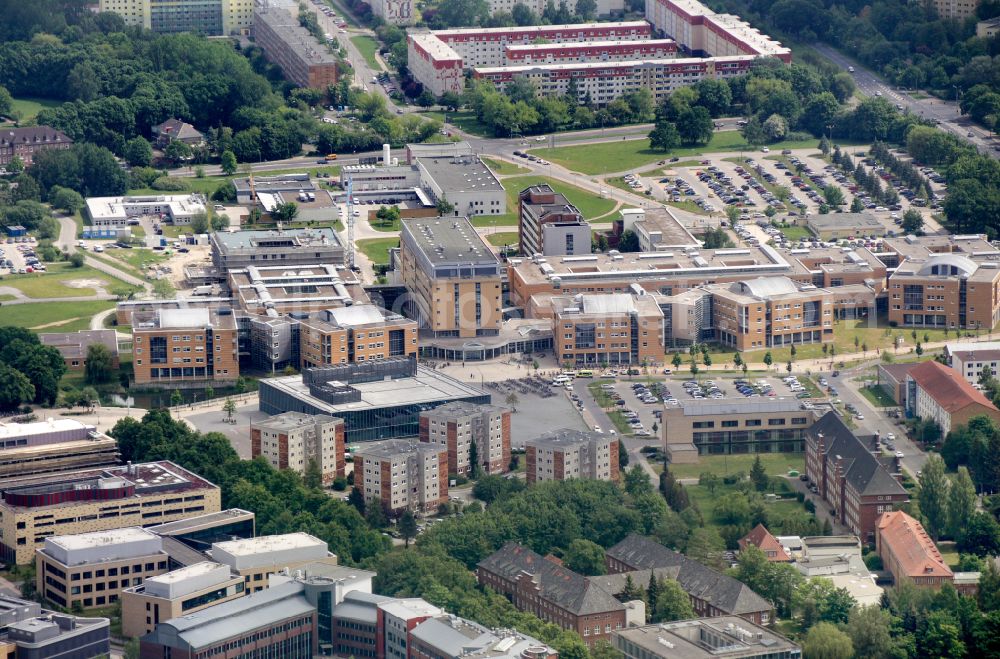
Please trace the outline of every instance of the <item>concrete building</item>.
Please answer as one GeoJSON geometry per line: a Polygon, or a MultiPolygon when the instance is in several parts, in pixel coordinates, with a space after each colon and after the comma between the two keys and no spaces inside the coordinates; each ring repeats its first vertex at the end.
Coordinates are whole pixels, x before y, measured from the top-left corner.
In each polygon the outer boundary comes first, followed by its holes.
{"type": "MultiPolygon", "coordinates": [[[[145,527],[164,539],[164,545],[172,552],[181,544],[195,550],[199,558],[191,563],[204,561],[204,552],[210,549],[214,542],[244,538],[252,538],[255,534],[255,513],[236,508],[230,508],[145,527]]],[[[172,553],[171,558],[176,559],[176,555],[172,553]]]]}
{"type": "MultiPolygon", "coordinates": [[[[244,268],[230,269],[225,274],[234,306],[255,316],[265,316],[269,319],[280,318],[290,321],[323,311],[355,305],[368,305],[369,299],[357,274],[345,266],[319,263],[310,265],[252,265],[244,268]]],[[[219,302],[207,306],[223,306],[219,302]]],[[[193,306],[191,301],[187,301],[186,305],[193,306]]]]}
{"type": "MultiPolygon", "coordinates": [[[[968,18],[975,16],[979,4],[979,0],[934,0],[933,4],[939,17],[947,19],[954,19],[959,21],[963,21],[968,18]]],[[[977,37],[978,35],[978,24],[977,26],[977,37]]]]}
{"type": "Polygon", "coordinates": [[[558,655],[554,649],[529,636],[512,629],[489,629],[472,621],[442,614],[418,624],[409,634],[408,643],[411,657],[415,659],[460,659],[471,656],[487,659],[555,659],[558,655]]]}
{"type": "Polygon", "coordinates": [[[885,465],[876,457],[874,443],[867,445],[846,426],[838,413],[830,411],[819,419],[806,433],[806,476],[817,487],[819,496],[832,507],[835,519],[864,542],[874,541],[877,520],[882,513],[892,511],[895,506],[909,501],[908,493],[885,465]]]}
{"type": "Polygon", "coordinates": [[[111,355],[111,368],[117,370],[119,366],[119,349],[116,330],[111,329],[104,330],[81,330],[77,332],[57,333],[41,333],[37,335],[43,345],[54,347],[61,353],[68,371],[81,372],[85,370],[88,349],[90,345],[100,344],[106,347],[111,355]]]}
{"type": "Polygon", "coordinates": [[[0,480],[0,525],[3,560],[23,565],[31,562],[47,537],[111,530],[134,526],[146,526],[184,519],[197,514],[220,511],[220,492],[218,487],[169,461],[146,463],[0,480]]]}
{"type": "Polygon", "coordinates": [[[239,376],[238,327],[230,309],[163,309],[153,313],[134,313],[132,331],[135,384],[177,387],[187,383],[234,382],[239,376]]]}
{"type": "Polygon", "coordinates": [[[717,14],[696,0],[647,0],[645,16],[655,29],[668,35],[687,51],[699,56],[720,57],[739,55],[776,58],[786,63],[791,62],[791,50],[733,15],[717,14]]]}
{"type": "Polygon", "coordinates": [[[817,288],[811,284],[798,283],[786,277],[763,277],[729,284],[707,286],[712,295],[713,324],[719,343],[741,351],[833,341],[833,306],[831,296],[826,290],[817,288]]]}
{"type": "Polygon", "coordinates": [[[804,408],[798,399],[764,398],[729,398],[716,400],[680,400],[678,405],[665,405],[661,420],[661,436],[665,451],[673,463],[697,463],[700,455],[763,453],[791,453],[804,451],[805,433],[817,419],[814,411],[804,408]]]}
{"type": "MultiPolygon", "coordinates": [[[[624,13],[624,0],[597,0],[594,15],[600,17],[619,16],[624,13]]],[[[511,0],[489,0],[490,16],[503,12],[511,13],[515,5],[520,3],[511,0]]],[[[524,3],[537,16],[542,16],[546,8],[546,3],[540,0],[530,0],[524,3]]]]}
{"type": "Polygon", "coordinates": [[[88,197],[86,201],[85,218],[92,227],[127,227],[130,219],[146,216],[154,216],[175,225],[189,225],[194,215],[206,212],[205,198],[196,192],[185,194],[113,197],[88,197]]]}
{"type": "Polygon", "coordinates": [[[906,411],[908,416],[914,416],[935,422],[940,428],[944,437],[957,426],[966,424],[974,417],[984,415],[996,422],[1000,422],[1000,410],[980,391],[976,389],[958,372],[932,359],[920,364],[909,370],[906,376],[906,411]]]}
{"type": "Polygon", "coordinates": [[[345,475],[344,423],[342,419],[323,415],[312,416],[295,412],[289,412],[251,423],[251,455],[255,458],[262,455],[274,468],[289,469],[304,477],[310,462],[314,462],[322,475],[323,483],[328,485],[337,478],[345,475]]]}
{"type": "Polygon", "coordinates": [[[593,61],[597,59],[604,61],[650,60],[665,59],[675,56],[677,52],[677,43],[670,39],[650,39],[646,40],[617,40],[580,42],[564,42],[522,45],[508,45],[504,54],[504,64],[510,66],[549,64],[579,63],[593,61]]]}
{"type": "Polygon", "coordinates": [[[806,578],[820,577],[829,580],[834,587],[846,590],[859,606],[880,606],[884,590],[876,584],[876,576],[869,571],[863,559],[861,541],[855,536],[815,536],[799,538],[801,548],[795,562],[796,569],[806,578]]]}
{"type": "Polygon", "coordinates": [[[71,148],[73,141],[61,131],[47,126],[28,126],[26,127],[5,127],[0,130],[0,166],[9,165],[16,156],[26,167],[32,164],[35,153],[51,150],[65,150],[71,148]]]}
{"type": "Polygon", "coordinates": [[[878,365],[877,374],[877,380],[879,385],[896,403],[896,404],[905,408],[906,402],[906,381],[907,375],[911,369],[915,367],[918,363],[888,364],[883,363],[878,365]]]}
{"type": "MultiPolygon", "coordinates": [[[[663,313],[651,295],[615,294],[579,294],[573,297],[559,296],[552,298],[555,355],[559,363],[581,366],[636,364],[656,365],[664,361],[663,313]]],[[[581,266],[586,266],[587,257],[573,257],[581,260],[581,266]]]]}
{"type": "Polygon", "coordinates": [[[441,503],[448,502],[448,452],[445,446],[399,439],[366,444],[353,454],[355,479],[354,486],[369,505],[381,505],[388,514],[397,515],[407,510],[423,513],[434,512],[441,503]]]}
{"type": "Polygon", "coordinates": [[[412,0],[372,0],[371,5],[372,13],[381,18],[387,23],[393,25],[412,25],[416,19],[412,0]]]}
{"type": "Polygon", "coordinates": [[[335,230],[329,226],[315,228],[225,231],[212,233],[210,239],[213,265],[225,271],[252,266],[274,266],[295,268],[320,264],[329,264],[333,266],[342,266],[344,262],[344,248],[335,230]]]}
{"type": "Polygon", "coordinates": [[[501,324],[501,266],[496,256],[465,217],[453,218],[403,220],[400,240],[400,268],[401,282],[410,294],[411,313],[422,327],[437,337],[473,337],[498,335],[501,324]]]}
{"type": "Polygon", "coordinates": [[[980,377],[985,367],[989,369],[993,377],[997,377],[1000,372],[1000,345],[995,342],[987,342],[983,344],[945,344],[945,354],[952,369],[962,376],[969,384],[978,385],[980,377]]]}
{"type": "Polygon", "coordinates": [[[884,512],[878,519],[875,537],[877,552],[883,562],[884,568],[892,574],[894,582],[898,585],[907,582],[920,587],[939,588],[942,584],[954,582],[954,574],[945,562],[937,547],[920,522],[902,511],[884,512]]]}
{"type": "Polygon", "coordinates": [[[411,358],[389,358],[387,359],[308,369],[300,376],[269,378],[261,381],[259,389],[260,410],[268,414],[278,414],[290,411],[339,417],[345,421],[345,443],[401,437],[414,437],[419,434],[419,416],[421,412],[452,401],[486,404],[490,402],[490,394],[429,368],[417,366],[416,360],[411,358]]]}
{"type": "Polygon", "coordinates": [[[168,2],[157,0],[99,0],[99,11],[115,13],[122,17],[127,25],[140,27],[160,33],[192,32],[212,36],[245,35],[249,34],[253,19],[253,0],[209,0],[205,1],[183,0],[168,2]]]}
{"type": "Polygon", "coordinates": [[[137,526],[118,529],[71,535],[49,537],[45,539],[44,546],[36,551],[36,589],[45,599],[65,608],[71,608],[77,605],[87,608],[108,606],[118,601],[121,591],[127,587],[140,585],[144,579],[168,572],[168,554],[163,550],[161,537],[137,526]]]}
{"type": "Polygon", "coordinates": [[[614,632],[611,640],[613,647],[627,659],[798,659],[802,656],[800,646],[767,628],[753,624],[742,618],[734,616],[723,616],[641,626],[614,632]]]}
{"type": "Polygon", "coordinates": [[[369,304],[348,306],[320,311],[299,320],[300,330],[300,368],[308,368],[385,359],[393,357],[417,356],[418,328],[417,322],[369,304]]]}
{"type": "Polygon", "coordinates": [[[645,610],[638,610],[639,616],[631,615],[628,607],[595,583],[515,542],[507,542],[502,548],[478,563],[476,573],[478,583],[508,597],[517,609],[533,614],[545,621],[578,633],[589,647],[599,641],[609,641],[612,631],[618,631],[632,624],[645,622],[645,610]]]}
{"type": "Polygon", "coordinates": [[[476,448],[477,462],[484,473],[495,474],[507,472],[511,461],[510,410],[492,405],[478,405],[460,402],[452,402],[420,413],[419,441],[447,447],[449,474],[468,474],[470,470],[470,451],[473,444],[476,448]]]}
{"type": "Polygon", "coordinates": [[[233,574],[238,575],[243,579],[247,592],[252,593],[266,588],[269,577],[286,568],[293,570],[299,566],[311,563],[322,563],[333,566],[337,565],[337,557],[328,551],[327,543],[307,533],[298,532],[279,535],[264,536],[212,543],[209,553],[212,560],[229,567],[233,574]]]}
{"type": "Polygon", "coordinates": [[[122,610],[122,634],[132,639],[152,632],[157,624],[244,596],[246,592],[243,577],[232,575],[228,566],[206,561],[162,574],[146,578],[142,584],[124,589],[121,594],[122,610]]]}
{"type": "Polygon", "coordinates": [[[807,227],[813,235],[824,241],[835,241],[857,236],[886,236],[887,227],[872,214],[863,212],[861,213],[834,213],[811,215],[807,218],[807,227]]]}
{"type": "Polygon", "coordinates": [[[631,230],[636,234],[641,252],[661,252],[673,249],[683,249],[700,246],[699,241],[683,225],[668,207],[655,207],[650,209],[624,208],[620,212],[621,231],[631,230]]]}
{"type": "Polygon", "coordinates": [[[296,85],[323,90],[338,82],[339,74],[338,69],[339,57],[329,51],[326,44],[318,42],[309,31],[300,25],[292,9],[265,3],[254,6],[252,34],[256,43],[264,52],[266,58],[281,69],[284,77],[296,85]]]}
{"type": "Polygon", "coordinates": [[[605,558],[608,574],[613,575],[647,570],[669,569],[680,586],[689,596],[696,614],[700,617],[714,618],[722,616],[737,616],[746,621],[760,625],[769,625],[773,620],[773,606],[741,582],[725,574],[716,572],[697,562],[667,548],[652,539],[634,534],[630,535],[606,551],[605,558]]]}
{"type": "Polygon", "coordinates": [[[518,227],[521,255],[532,256],[536,254],[551,255],[578,255],[591,253],[591,229],[578,209],[569,202],[563,194],[554,192],[550,185],[542,183],[522,190],[518,195],[519,206],[518,227]]]}
{"type": "Polygon", "coordinates": [[[49,611],[44,611],[41,615],[19,621],[0,630],[0,650],[7,659],[49,659],[53,657],[80,657],[85,658],[110,656],[111,649],[110,636],[110,621],[106,618],[87,618],[49,611]]]}
{"type": "Polygon", "coordinates": [[[990,19],[982,21],[978,21],[976,27],[976,37],[983,39],[991,39],[1000,34],[1000,17],[995,17],[990,19]]]}
{"type": "Polygon", "coordinates": [[[549,480],[563,480],[575,478],[617,481],[620,475],[619,459],[619,440],[613,435],[567,429],[560,429],[525,441],[526,480],[528,484],[549,480]]]}
{"type": "Polygon", "coordinates": [[[72,419],[51,418],[43,422],[27,423],[0,423],[0,478],[46,474],[93,467],[114,466],[118,464],[118,448],[115,440],[91,426],[72,419]]]}
{"type": "Polygon", "coordinates": [[[418,157],[417,166],[420,171],[422,185],[429,193],[434,201],[445,200],[454,206],[453,214],[457,217],[470,217],[480,215],[501,215],[507,212],[506,203],[506,192],[496,177],[478,156],[418,157]]]}

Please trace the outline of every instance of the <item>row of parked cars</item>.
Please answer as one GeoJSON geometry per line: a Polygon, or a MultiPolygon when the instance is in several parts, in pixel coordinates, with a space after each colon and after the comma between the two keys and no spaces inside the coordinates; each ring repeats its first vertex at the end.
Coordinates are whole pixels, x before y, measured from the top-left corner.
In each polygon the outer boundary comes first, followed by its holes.
{"type": "Polygon", "coordinates": [[[31,238],[31,242],[21,242],[15,246],[26,266],[15,268],[14,262],[10,259],[5,257],[5,251],[0,248],[0,263],[13,274],[29,274],[35,272],[43,272],[47,269],[37,256],[32,243],[35,239],[31,238]]]}

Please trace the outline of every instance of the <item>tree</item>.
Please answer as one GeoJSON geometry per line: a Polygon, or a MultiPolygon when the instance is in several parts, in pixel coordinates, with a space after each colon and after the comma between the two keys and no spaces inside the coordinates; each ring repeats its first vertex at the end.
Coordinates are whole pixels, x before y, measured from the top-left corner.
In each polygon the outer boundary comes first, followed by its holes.
{"type": "Polygon", "coordinates": [[[575,572],[588,576],[601,575],[605,573],[605,558],[604,549],[599,545],[587,539],[578,538],[571,542],[564,553],[563,560],[566,567],[575,572]]]}
{"type": "Polygon", "coordinates": [[[576,0],[576,4],[575,7],[577,16],[586,21],[592,20],[596,15],[598,6],[596,0],[576,0]]]}
{"type": "Polygon", "coordinates": [[[925,616],[919,623],[916,636],[918,656],[925,657],[937,657],[943,659],[959,659],[966,656],[966,646],[962,639],[962,631],[961,626],[951,613],[946,611],[934,611],[925,616]]]}
{"type": "Polygon", "coordinates": [[[244,393],[247,389],[247,383],[245,377],[241,375],[237,379],[234,388],[236,393],[240,394],[244,393]]]}
{"type": "Polygon", "coordinates": [[[90,384],[103,384],[111,381],[114,375],[113,366],[113,357],[109,349],[103,344],[95,343],[88,346],[85,365],[85,381],[90,384]]]}
{"type": "Polygon", "coordinates": [[[203,234],[208,232],[210,228],[210,222],[205,211],[198,211],[192,215],[190,224],[192,232],[195,234],[203,234]]]}
{"type": "Polygon", "coordinates": [[[140,659],[140,646],[138,638],[132,638],[124,645],[124,659],[140,659]]]}
{"type": "Polygon", "coordinates": [[[511,407],[516,411],[516,407],[519,402],[519,399],[516,393],[512,391],[505,397],[505,403],[511,407]]]}
{"type": "Polygon", "coordinates": [[[904,232],[915,235],[922,233],[924,221],[922,214],[914,208],[909,209],[903,214],[901,227],[904,232]]]}
{"type": "Polygon", "coordinates": [[[76,252],[71,255],[69,260],[72,267],[77,268],[81,268],[85,263],[85,258],[83,254],[79,252],[76,252]]]}
{"type": "Polygon", "coordinates": [[[316,459],[311,458],[307,460],[303,474],[303,484],[309,489],[322,489],[323,483],[323,474],[319,463],[316,459]]]}
{"type": "Polygon", "coordinates": [[[778,114],[772,114],[763,122],[762,127],[764,133],[770,141],[774,142],[783,140],[788,131],[788,124],[785,118],[778,114]]]}
{"type": "Polygon", "coordinates": [[[948,522],[948,495],[949,483],[945,475],[945,464],[939,455],[931,454],[923,468],[919,480],[918,499],[921,513],[925,519],[928,533],[936,540],[944,530],[948,522]]]}
{"type": "Polygon", "coordinates": [[[865,208],[864,204],[859,197],[854,197],[851,203],[850,208],[850,213],[857,213],[864,212],[865,208]]]}
{"type": "Polygon", "coordinates": [[[949,535],[956,540],[961,536],[968,523],[971,519],[976,507],[976,491],[968,470],[965,466],[960,466],[948,489],[947,512],[947,518],[948,522],[947,529],[949,535]]]}
{"type": "Polygon", "coordinates": [[[663,152],[668,152],[678,147],[681,143],[681,139],[675,124],[665,120],[661,120],[656,122],[653,130],[649,133],[650,149],[663,152]]]}
{"type": "Polygon", "coordinates": [[[226,415],[227,420],[231,421],[232,420],[237,408],[236,407],[235,401],[228,397],[227,397],[222,408],[226,415]]]}
{"type": "Polygon", "coordinates": [[[671,361],[672,365],[673,365],[674,369],[678,369],[683,362],[683,360],[679,352],[675,352],[671,361]]]}
{"type": "Polygon", "coordinates": [[[162,278],[154,281],[152,285],[152,291],[155,298],[162,299],[172,299],[176,294],[174,287],[168,279],[162,278]]]}
{"type": "Polygon", "coordinates": [[[452,214],[454,212],[455,208],[453,204],[449,202],[445,196],[443,196],[437,201],[436,208],[439,216],[444,216],[452,214]]]}
{"type": "Polygon", "coordinates": [[[23,404],[31,402],[35,397],[35,388],[26,375],[4,363],[0,362],[0,411],[5,412],[15,410],[23,404]]]}
{"type": "Polygon", "coordinates": [[[62,210],[70,214],[74,214],[85,205],[84,199],[79,193],[72,189],[59,186],[53,186],[49,193],[49,203],[55,208],[62,210]]]}
{"type": "Polygon", "coordinates": [[[618,249],[621,252],[625,253],[640,252],[640,247],[638,237],[636,233],[630,229],[626,229],[622,233],[619,240],[618,249]]]}
{"type": "Polygon", "coordinates": [[[389,207],[381,206],[376,213],[376,218],[382,226],[395,227],[398,223],[401,217],[399,207],[394,205],[389,207]]]}
{"type": "Polygon", "coordinates": [[[469,444],[468,458],[469,462],[468,473],[469,477],[476,480],[481,474],[481,465],[479,464],[478,447],[476,441],[470,441],[469,444]]]}
{"type": "Polygon", "coordinates": [[[842,189],[836,185],[828,185],[823,190],[823,196],[827,203],[832,207],[837,207],[845,203],[842,189]]]}
{"type": "Polygon", "coordinates": [[[679,620],[686,620],[696,617],[692,606],[690,597],[681,587],[675,579],[666,578],[659,582],[657,589],[658,591],[655,601],[650,603],[652,610],[652,622],[669,622],[679,620]]]}
{"type": "Polygon", "coordinates": [[[271,211],[272,218],[277,222],[291,222],[298,214],[298,205],[294,202],[286,202],[279,204],[271,211]]]}
{"type": "Polygon", "coordinates": [[[183,397],[181,393],[177,388],[171,394],[170,399],[170,403],[171,407],[175,407],[180,406],[183,402],[183,397]]]}
{"type": "Polygon", "coordinates": [[[714,131],[713,123],[708,110],[703,107],[689,107],[679,113],[676,123],[676,129],[682,143],[692,145],[707,144],[711,141],[714,131]]]}
{"type": "Polygon", "coordinates": [[[803,659],[851,659],[854,655],[854,650],[851,638],[831,623],[821,622],[810,628],[802,644],[803,659]]]}
{"type": "Polygon", "coordinates": [[[971,515],[966,524],[964,531],[960,535],[956,547],[960,552],[972,554],[982,557],[1000,555],[1000,526],[991,514],[979,511],[971,515]]]}
{"type": "Polygon", "coordinates": [[[855,659],[887,659],[897,655],[893,652],[896,643],[891,634],[892,626],[892,618],[888,612],[875,605],[869,606],[857,606],[851,610],[845,630],[850,637],[855,651],[855,659]]]}
{"type": "Polygon", "coordinates": [[[149,142],[141,136],[136,136],[125,143],[123,154],[125,160],[131,167],[147,167],[151,164],[153,156],[152,148],[149,142]]]}
{"type": "Polygon", "coordinates": [[[230,150],[222,151],[220,158],[220,166],[223,173],[227,176],[231,176],[237,172],[237,160],[234,153],[230,150]]]}
{"type": "Polygon", "coordinates": [[[752,465],[749,476],[752,483],[757,491],[762,492],[768,488],[769,480],[759,455],[757,455],[752,465]]]}
{"type": "Polygon", "coordinates": [[[767,351],[764,356],[762,360],[768,367],[772,365],[773,363],[773,358],[770,352],[771,351],[767,351]]]}
{"type": "Polygon", "coordinates": [[[402,514],[398,523],[398,528],[400,535],[403,539],[407,548],[412,540],[417,536],[418,530],[416,519],[411,510],[407,509],[402,514]]]}

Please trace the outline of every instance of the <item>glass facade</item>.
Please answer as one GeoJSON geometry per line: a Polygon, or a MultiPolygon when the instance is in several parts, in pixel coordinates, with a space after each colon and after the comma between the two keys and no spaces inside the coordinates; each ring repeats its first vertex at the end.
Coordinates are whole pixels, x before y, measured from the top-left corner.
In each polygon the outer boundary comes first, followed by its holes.
{"type": "Polygon", "coordinates": [[[791,453],[804,451],[804,435],[806,428],[723,430],[704,432],[698,431],[693,433],[693,441],[700,455],[766,453],[784,452],[791,453]]]}

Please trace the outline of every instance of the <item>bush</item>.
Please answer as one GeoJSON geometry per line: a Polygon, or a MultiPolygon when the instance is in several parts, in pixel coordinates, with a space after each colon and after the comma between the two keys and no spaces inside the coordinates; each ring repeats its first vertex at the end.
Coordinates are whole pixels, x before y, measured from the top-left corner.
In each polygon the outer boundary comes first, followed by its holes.
{"type": "Polygon", "coordinates": [[[813,135],[807,132],[795,131],[791,131],[785,135],[784,139],[790,141],[806,141],[815,139],[813,135]]]}
{"type": "Polygon", "coordinates": [[[83,266],[85,261],[85,258],[83,254],[79,252],[74,252],[69,258],[71,265],[75,268],[79,268],[83,266]]]}
{"type": "Polygon", "coordinates": [[[803,503],[805,499],[805,495],[801,492],[797,492],[796,495],[796,499],[798,503],[803,503]]]}
{"type": "Polygon", "coordinates": [[[811,514],[815,514],[816,510],[815,505],[812,500],[805,500],[804,507],[807,512],[811,514]]]}
{"type": "Polygon", "coordinates": [[[730,474],[723,476],[723,483],[726,485],[733,485],[739,482],[743,479],[743,474],[730,474]]]}
{"type": "Polygon", "coordinates": [[[153,181],[150,187],[156,190],[163,191],[187,191],[187,184],[183,179],[167,176],[161,176],[153,181]]]}
{"type": "Polygon", "coordinates": [[[344,477],[338,477],[334,479],[332,485],[332,489],[336,491],[342,491],[346,490],[348,483],[347,479],[344,477]]]}

